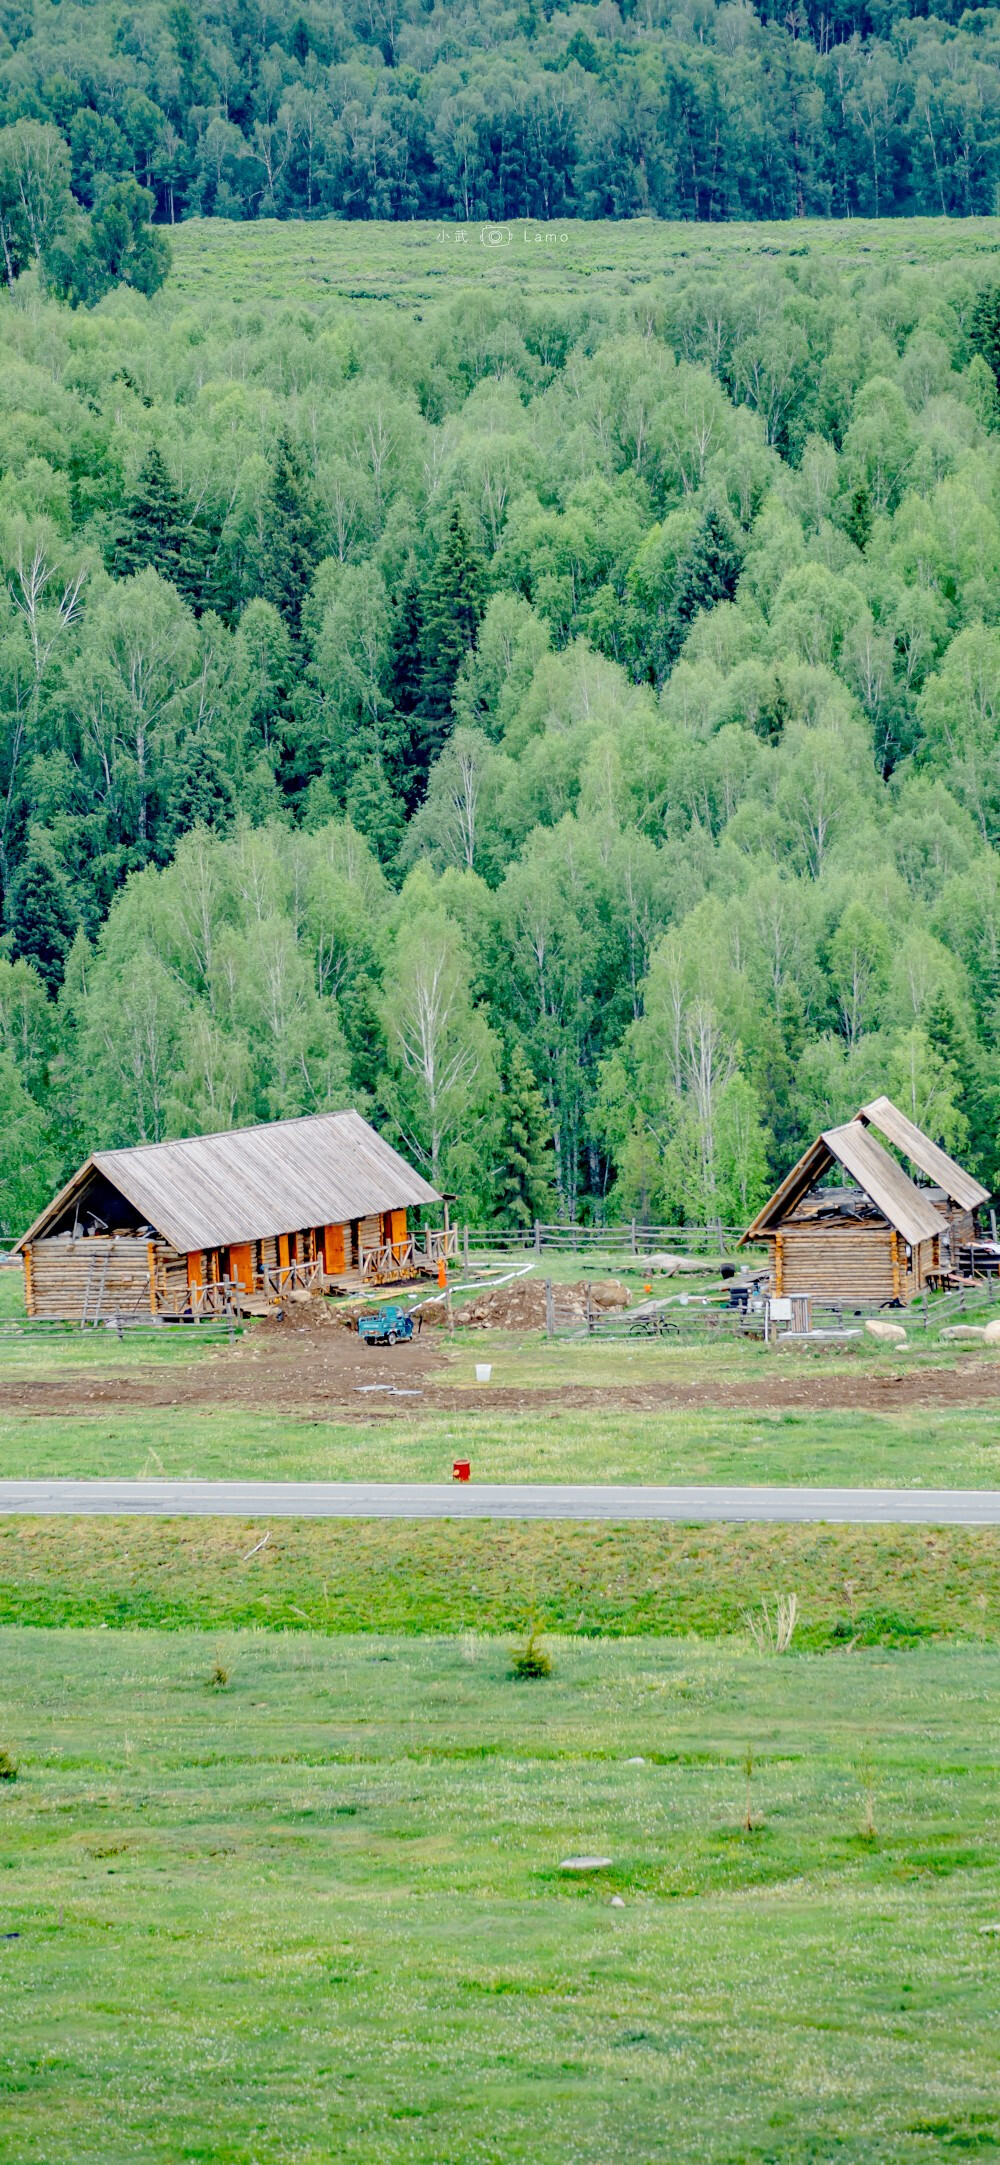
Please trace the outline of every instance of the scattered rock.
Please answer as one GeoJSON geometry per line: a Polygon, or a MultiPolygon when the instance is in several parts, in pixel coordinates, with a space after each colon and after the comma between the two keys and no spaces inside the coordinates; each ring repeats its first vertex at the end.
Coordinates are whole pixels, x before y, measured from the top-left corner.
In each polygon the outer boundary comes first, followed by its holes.
{"type": "Polygon", "coordinates": [[[940,1338],[944,1341],[984,1341],[987,1327],[961,1324],[947,1327],[940,1332],[940,1338]]]}
{"type": "Polygon", "coordinates": [[[597,1856],[578,1856],[562,1860],[559,1869],[564,1872],[575,1873],[587,1873],[609,1868],[613,1862],[610,1858],[597,1856]]]}
{"type": "Polygon", "coordinates": [[[995,1344],[1000,1343],[1000,1318],[995,1318],[984,1327],[984,1339],[987,1344],[995,1344]]]}
{"type": "Polygon", "coordinates": [[[904,1327],[886,1320],[868,1318],[864,1326],[866,1333],[881,1343],[900,1345],[906,1342],[906,1332],[904,1327]]]}
{"type": "Polygon", "coordinates": [[[611,1902],[610,1906],[618,1908],[626,1906],[623,1898],[619,1895],[615,1895],[611,1897],[611,1902]]]}

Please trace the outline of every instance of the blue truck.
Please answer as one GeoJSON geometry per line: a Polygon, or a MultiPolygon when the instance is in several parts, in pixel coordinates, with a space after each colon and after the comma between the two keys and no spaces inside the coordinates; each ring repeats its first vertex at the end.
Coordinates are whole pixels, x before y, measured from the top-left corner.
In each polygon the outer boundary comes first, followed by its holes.
{"type": "Polygon", "coordinates": [[[392,1346],[399,1342],[412,1339],[414,1331],[413,1317],[397,1305],[389,1304],[373,1315],[361,1316],[358,1320],[358,1336],[367,1345],[384,1345],[392,1346]]]}

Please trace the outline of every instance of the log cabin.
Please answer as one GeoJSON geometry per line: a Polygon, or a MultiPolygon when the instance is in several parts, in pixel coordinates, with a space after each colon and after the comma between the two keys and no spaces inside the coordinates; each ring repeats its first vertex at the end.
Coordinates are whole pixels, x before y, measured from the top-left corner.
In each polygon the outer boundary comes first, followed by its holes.
{"type": "Polygon", "coordinates": [[[743,1243],[768,1242],[770,1291],[779,1298],[802,1292],[820,1300],[855,1301],[864,1306],[907,1304],[925,1287],[950,1273],[961,1246],[975,1238],[977,1208],[988,1201],[990,1193],[884,1097],[879,1097],[844,1125],[823,1132],[803,1155],[743,1235],[743,1243]],[[877,1138],[880,1134],[926,1178],[919,1185],[877,1138]]]}
{"type": "Polygon", "coordinates": [[[311,1291],[352,1292],[437,1272],[438,1256],[454,1247],[454,1229],[434,1230],[420,1249],[409,1228],[408,1211],[445,1200],[353,1110],[91,1154],[16,1245],[24,1264],[28,1315],[91,1322],[201,1317],[235,1311],[264,1312],[288,1295],[311,1291]]]}

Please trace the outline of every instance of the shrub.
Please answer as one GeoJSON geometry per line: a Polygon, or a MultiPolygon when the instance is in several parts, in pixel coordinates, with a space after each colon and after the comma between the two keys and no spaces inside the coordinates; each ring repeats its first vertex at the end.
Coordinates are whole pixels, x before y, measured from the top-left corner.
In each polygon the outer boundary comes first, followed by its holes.
{"type": "Polygon", "coordinates": [[[541,1641],[539,1627],[533,1624],[523,1645],[515,1651],[512,1660],[511,1675],[520,1680],[530,1680],[548,1677],[552,1672],[552,1661],[541,1641]]]}
{"type": "Polygon", "coordinates": [[[9,1751],[0,1746],[0,1781],[12,1782],[17,1779],[19,1770],[17,1762],[9,1751]]]}

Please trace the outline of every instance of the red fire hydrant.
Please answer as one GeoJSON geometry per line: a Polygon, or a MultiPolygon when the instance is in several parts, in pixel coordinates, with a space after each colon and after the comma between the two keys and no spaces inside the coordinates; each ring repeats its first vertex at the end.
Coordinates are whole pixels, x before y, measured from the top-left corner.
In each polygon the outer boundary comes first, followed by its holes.
{"type": "Polygon", "coordinates": [[[453,1479],[457,1481],[469,1481],[471,1476],[471,1462],[458,1460],[453,1463],[453,1479]]]}

